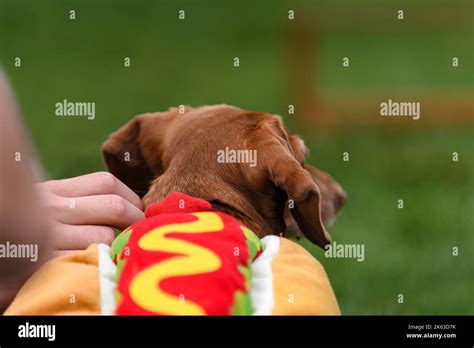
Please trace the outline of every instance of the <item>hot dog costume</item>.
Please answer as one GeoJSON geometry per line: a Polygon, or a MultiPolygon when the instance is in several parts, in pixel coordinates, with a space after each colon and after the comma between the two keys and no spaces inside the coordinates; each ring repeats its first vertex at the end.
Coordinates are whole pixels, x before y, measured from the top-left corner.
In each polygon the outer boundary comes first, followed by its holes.
{"type": "Polygon", "coordinates": [[[287,239],[275,236],[268,236],[260,239],[249,229],[227,214],[213,211],[211,205],[206,201],[175,192],[161,202],[149,206],[145,213],[146,219],[139,221],[118,235],[110,247],[104,244],[94,244],[84,251],[56,258],[48,262],[27,281],[5,313],[9,315],[82,315],[272,315],[336,315],[341,313],[325,271],[319,262],[300,246],[287,239]]]}

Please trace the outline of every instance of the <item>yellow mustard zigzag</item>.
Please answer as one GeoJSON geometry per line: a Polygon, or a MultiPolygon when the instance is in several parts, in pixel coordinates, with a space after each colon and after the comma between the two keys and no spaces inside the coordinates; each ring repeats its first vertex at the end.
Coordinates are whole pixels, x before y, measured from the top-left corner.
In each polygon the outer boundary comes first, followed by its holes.
{"type": "Polygon", "coordinates": [[[217,271],[221,266],[221,260],[219,256],[209,249],[188,241],[171,238],[165,235],[172,232],[187,233],[217,232],[223,230],[224,224],[222,220],[215,212],[201,212],[190,214],[198,217],[196,221],[166,225],[154,229],[142,236],[138,242],[138,246],[145,250],[166,252],[180,254],[148,267],[136,275],[130,283],[130,295],[136,304],[149,311],[169,315],[205,315],[204,309],[199,305],[184,298],[184,300],[163,291],[160,286],[160,282],[165,279],[177,276],[193,275],[217,271]]]}

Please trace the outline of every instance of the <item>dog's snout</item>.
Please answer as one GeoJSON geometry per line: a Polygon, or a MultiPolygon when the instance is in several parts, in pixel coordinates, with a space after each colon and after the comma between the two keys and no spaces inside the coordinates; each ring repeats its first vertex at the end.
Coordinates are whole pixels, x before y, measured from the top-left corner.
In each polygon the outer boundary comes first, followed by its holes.
{"type": "Polygon", "coordinates": [[[341,189],[341,190],[336,197],[335,201],[335,205],[337,209],[340,209],[344,204],[347,200],[347,194],[345,191],[341,189]]]}

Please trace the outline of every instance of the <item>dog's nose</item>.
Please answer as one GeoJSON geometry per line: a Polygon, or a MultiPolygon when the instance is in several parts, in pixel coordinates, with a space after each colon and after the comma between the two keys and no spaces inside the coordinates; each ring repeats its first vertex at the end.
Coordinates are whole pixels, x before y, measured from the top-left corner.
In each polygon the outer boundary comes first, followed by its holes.
{"type": "Polygon", "coordinates": [[[341,208],[347,200],[347,193],[343,190],[341,190],[339,194],[337,196],[335,200],[335,204],[336,208],[337,209],[341,208]]]}

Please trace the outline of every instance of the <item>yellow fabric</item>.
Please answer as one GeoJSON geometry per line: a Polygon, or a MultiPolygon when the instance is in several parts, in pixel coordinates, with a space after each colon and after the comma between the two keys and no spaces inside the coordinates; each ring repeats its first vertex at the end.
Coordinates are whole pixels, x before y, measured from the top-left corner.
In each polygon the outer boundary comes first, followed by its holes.
{"type": "Polygon", "coordinates": [[[273,276],[274,302],[273,315],[340,315],[340,310],[335,296],[325,271],[321,264],[308,252],[304,248],[293,242],[284,238],[280,238],[281,241],[279,254],[272,261],[272,272],[273,276]]]}
{"type": "Polygon", "coordinates": [[[51,260],[40,268],[24,285],[12,303],[6,311],[4,315],[100,315],[100,305],[98,263],[98,246],[94,244],[83,251],[76,253],[62,256],[51,260]]]}

